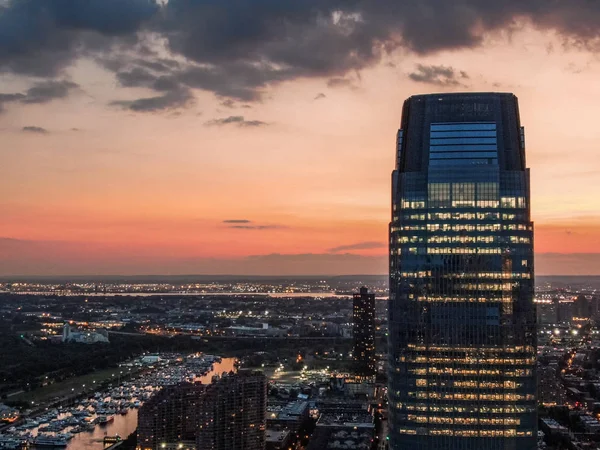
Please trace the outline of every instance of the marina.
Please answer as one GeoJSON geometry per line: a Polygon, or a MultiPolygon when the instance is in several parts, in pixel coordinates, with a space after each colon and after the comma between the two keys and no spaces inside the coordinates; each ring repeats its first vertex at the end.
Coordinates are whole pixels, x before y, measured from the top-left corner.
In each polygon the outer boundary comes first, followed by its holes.
{"type": "Polygon", "coordinates": [[[99,450],[129,436],[137,427],[138,408],[156,392],[164,386],[186,381],[209,383],[214,375],[236,370],[236,360],[232,358],[221,358],[208,355],[195,354],[186,356],[178,355],[170,355],[162,359],[158,358],[152,369],[137,378],[129,380],[107,390],[91,393],[88,398],[78,401],[76,405],[66,408],[51,409],[35,417],[30,417],[0,434],[0,449],[13,450],[23,448],[63,448],[67,450],[99,450]]]}

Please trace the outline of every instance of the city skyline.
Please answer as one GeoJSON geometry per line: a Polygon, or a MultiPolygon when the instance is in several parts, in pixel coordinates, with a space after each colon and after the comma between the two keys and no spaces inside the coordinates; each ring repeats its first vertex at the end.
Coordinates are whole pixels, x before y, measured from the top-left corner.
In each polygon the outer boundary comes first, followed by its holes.
{"type": "Polygon", "coordinates": [[[435,1],[426,1],[422,11],[403,4],[354,2],[350,8],[338,2],[306,2],[302,5],[240,2],[236,7],[219,6],[211,13],[221,32],[206,22],[205,2],[160,2],[168,6],[152,6],[152,1],[109,1],[99,15],[93,5],[69,12],[63,2],[10,1],[0,13],[0,30],[6,52],[0,52],[0,126],[4,144],[0,152],[4,170],[0,182],[0,275],[189,274],[289,275],[384,274],[387,269],[388,173],[392,163],[390,130],[397,130],[402,99],[418,93],[474,91],[511,91],[519,97],[521,113],[527,117],[528,166],[532,168],[532,218],[536,225],[536,271],[538,275],[600,275],[600,219],[596,194],[600,188],[596,150],[600,137],[593,115],[599,94],[595,81],[600,71],[596,48],[598,7],[584,1],[538,9],[533,2],[513,2],[500,9],[460,1],[451,12],[435,1]],[[469,13],[443,27],[447,16],[460,10],[469,13]],[[290,28],[273,27],[285,18],[290,28]]]}

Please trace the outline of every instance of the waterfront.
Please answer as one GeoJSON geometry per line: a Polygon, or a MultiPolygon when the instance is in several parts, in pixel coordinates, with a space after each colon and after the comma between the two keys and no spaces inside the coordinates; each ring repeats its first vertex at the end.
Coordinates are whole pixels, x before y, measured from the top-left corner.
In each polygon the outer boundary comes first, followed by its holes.
{"type": "MultiPolygon", "coordinates": [[[[115,414],[114,420],[106,425],[102,426],[97,425],[93,431],[77,433],[68,443],[67,450],[102,450],[104,447],[103,440],[105,436],[114,436],[118,434],[124,439],[137,429],[137,422],[138,410],[131,407],[126,415],[115,414]]],[[[215,362],[211,371],[197,379],[203,383],[210,383],[213,376],[224,372],[235,371],[235,358],[224,358],[219,362],[215,362]]]]}

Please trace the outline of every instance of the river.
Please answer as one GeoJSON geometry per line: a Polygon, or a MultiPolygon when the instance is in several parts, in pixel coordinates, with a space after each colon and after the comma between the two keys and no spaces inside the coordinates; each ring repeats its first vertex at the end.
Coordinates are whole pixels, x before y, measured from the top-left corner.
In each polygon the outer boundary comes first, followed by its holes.
{"type": "MultiPolygon", "coordinates": [[[[284,298],[310,297],[311,298],[348,298],[352,296],[351,294],[336,294],[333,292],[296,292],[290,293],[270,292],[149,292],[119,292],[97,293],[64,293],[49,291],[50,292],[25,291],[20,292],[11,292],[12,294],[25,295],[54,295],[68,297],[76,296],[85,297],[113,297],[117,296],[128,297],[173,297],[196,296],[222,296],[261,297],[284,298]]],[[[0,291],[0,293],[5,292],[9,291],[0,291]]]]}
{"type": "MultiPolygon", "coordinates": [[[[137,427],[137,423],[138,409],[129,409],[129,412],[125,415],[116,414],[112,422],[104,426],[96,426],[94,431],[76,434],[68,443],[67,450],[101,450],[105,447],[102,440],[106,436],[114,436],[117,434],[123,438],[129,436],[137,427]]],[[[206,384],[210,383],[213,376],[224,372],[235,371],[235,358],[223,358],[220,363],[214,363],[212,370],[199,379],[206,384]]]]}

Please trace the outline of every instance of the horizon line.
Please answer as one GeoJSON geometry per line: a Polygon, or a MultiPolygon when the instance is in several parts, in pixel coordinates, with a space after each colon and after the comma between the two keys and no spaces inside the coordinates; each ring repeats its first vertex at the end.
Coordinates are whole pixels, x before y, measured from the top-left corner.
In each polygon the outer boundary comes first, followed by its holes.
{"type": "MultiPolygon", "coordinates": [[[[308,274],[286,275],[260,275],[246,274],[242,275],[238,274],[117,274],[95,275],[4,275],[0,275],[0,280],[5,280],[13,278],[101,278],[150,277],[209,277],[219,277],[242,278],[246,277],[257,278],[316,278],[355,277],[389,277],[389,274],[308,274]]],[[[556,277],[581,278],[600,277],[600,273],[596,274],[577,275],[555,274],[538,274],[533,277],[556,277]]]]}

